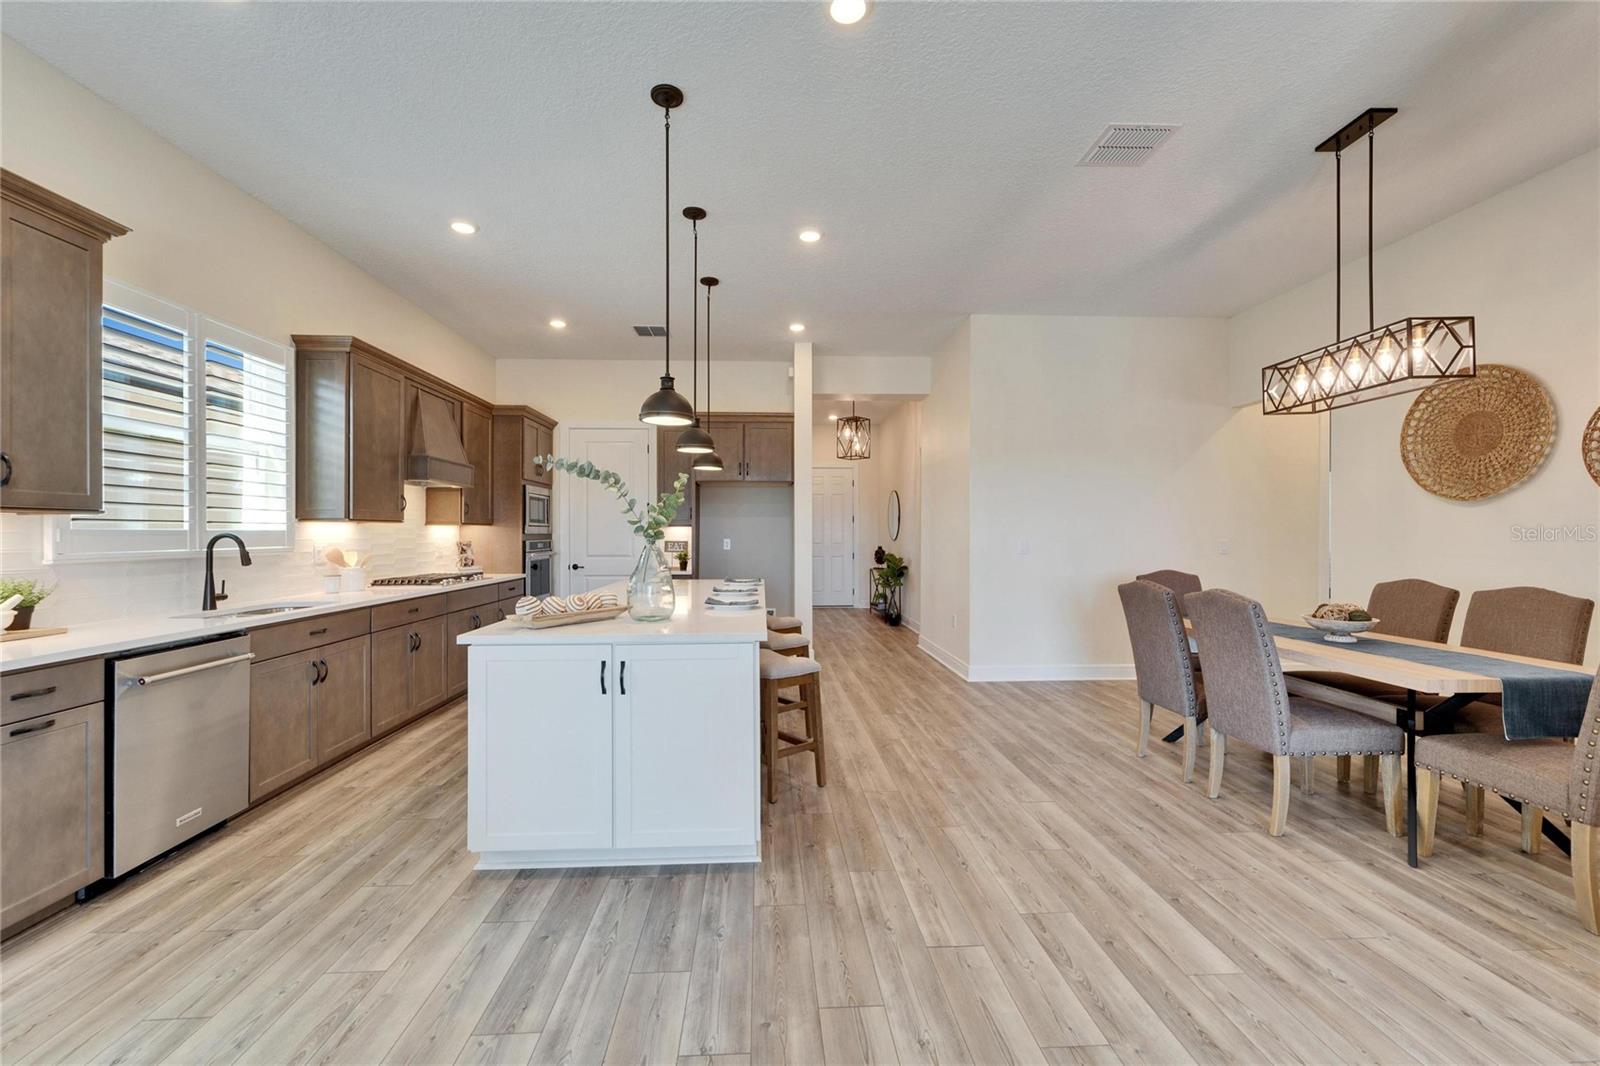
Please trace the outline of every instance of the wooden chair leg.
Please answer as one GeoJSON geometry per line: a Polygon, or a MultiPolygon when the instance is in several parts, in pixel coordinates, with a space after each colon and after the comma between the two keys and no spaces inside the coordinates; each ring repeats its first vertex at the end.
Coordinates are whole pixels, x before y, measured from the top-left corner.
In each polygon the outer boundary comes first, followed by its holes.
{"type": "Polygon", "coordinates": [[[820,681],[820,677],[814,676],[804,686],[804,697],[806,704],[807,733],[814,745],[813,754],[818,787],[825,787],[826,783],[824,731],[820,681]]]}
{"type": "Polygon", "coordinates": [[[1211,746],[1208,785],[1208,797],[1215,800],[1220,794],[1225,758],[1226,737],[1213,728],[1208,730],[1211,746]]]}
{"type": "Polygon", "coordinates": [[[1466,830],[1469,835],[1479,836],[1483,834],[1484,805],[1485,791],[1483,787],[1467,783],[1465,790],[1466,822],[1466,830]]]}
{"type": "Polygon", "coordinates": [[[1437,818],[1440,777],[1439,771],[1428,770],[1418,773],[1418,855],[1425,857],[1433,855],[1433,850],[1437,818]]]}
{"type": "Polygon", "coordinates": [[[1140,711],[1140,724],[1138,740],[1136,750],[1138,757],[1144,758],[1147,753],[1151,724],[1153,705],[1149,702],[1141,699],[1139,703],[1140,711]]]}
{"type": "Polygon", "coordinates": [[[761,723],[763,732],[764,762],[767,776],[766,785],[766,799],[769,804],[775,803],[777,798],[776,771],[778,760],[777,752],[778,738],[778,719],[777,684],[768,683],[762,685],[761,693],[762,699],[761,723]]]}
{"type": "Polygon", "coordinates": [[[1579,920],[1589,932],[1600,935],[1600,875],[1597,871],[1597,862],[1600,858],[1600,826],[1583,824],[1575,821],[1571,825],[1571,853],[1574,893],[1579,920]]]}
{"type": "Polygon", "coordinates": [[[1372,795],[1376,793],[1379,783],[1380,774],[1378,757],[1371,755],[1363,755],[1363,792],[1367,795],[1372,795]]]}
{"type": "Polygon", "coordinates": [[[1521,812],[1521,850],[1530,855],[1540,854],[1543,834],[1542,829],[1543,825],[1544,811],[1540,808],[1524,803],[1521,812]]]}
{"type": "Polygon", "coordinates": [[[1273,775],[1272,804],[1269,819],[1269,835],[1275,837],[1281,836],[1285,831],[1288,813],[1292,772],[1293,757],[1284,755],[1273,755],[1273,775]]]}
{"type": "Polygon", "coordinates": [[[1314,789],[1315,762],[1313,757],[1304,757],[1303,761],[1302,790],[1307,795],[1313,794],[1314,789]]]}
{"type": "Polygon", "coordinates": [[[1197,749],[1199,745],[1199,739],[1200,727],[1193,718],[1185,719],[1182,773],[1182,779],[1185,784],[1193,782],[1197,749]]]}
{"type": "Polygon", "coordinates": [[[1386,755],[1378,758],[1378,777],[1387,830],[1394,836],[1402,836],[1405,832],[1405,808],[1401,792],[1400,760],[1398,755],[1386,755]]]}
{"type": "Polygon", "coordinates": [[[1351,756],[1347,755],[1341,755],[1336,757],[1336,782],[1340,784],[1349,784],[1351,777],[1351,756]]]}

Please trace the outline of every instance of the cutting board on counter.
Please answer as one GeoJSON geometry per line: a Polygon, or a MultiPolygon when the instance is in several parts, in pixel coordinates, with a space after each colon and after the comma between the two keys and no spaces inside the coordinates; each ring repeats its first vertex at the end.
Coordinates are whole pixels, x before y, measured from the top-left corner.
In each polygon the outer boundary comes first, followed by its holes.
{"type": "Polygon", "coordinates": [[[53,628],[32,628],[25,630],[0,632],[0,641],[11,641],[64,634],[68,631],[66,627],[55,627],[53,628]]]}

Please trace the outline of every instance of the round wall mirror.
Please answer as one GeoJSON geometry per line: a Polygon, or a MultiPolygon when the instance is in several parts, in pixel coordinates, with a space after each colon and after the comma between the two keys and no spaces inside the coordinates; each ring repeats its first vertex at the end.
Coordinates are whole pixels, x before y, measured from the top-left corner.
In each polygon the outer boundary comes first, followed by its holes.
{"type": "Polygon", "coordinates": [[[898,492],[893,490],[889,493],[887,512],[887,522],[888,532],[891,540],[898,540],[901,526],[901,519],[900,498],[898,492]]]}

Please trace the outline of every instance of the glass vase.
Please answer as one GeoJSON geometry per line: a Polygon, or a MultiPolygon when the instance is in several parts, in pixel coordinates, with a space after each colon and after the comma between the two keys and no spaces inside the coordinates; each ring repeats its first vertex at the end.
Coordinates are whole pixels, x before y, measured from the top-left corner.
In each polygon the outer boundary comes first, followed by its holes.
{"type": "Polygon", "coordinates": [[[673,578],[666,556],[658,543],[647,543],[629,579],[628,588],[630,617],[641,622],[655,622],[669,620],[674,612],[676,599],[673,578]]]}

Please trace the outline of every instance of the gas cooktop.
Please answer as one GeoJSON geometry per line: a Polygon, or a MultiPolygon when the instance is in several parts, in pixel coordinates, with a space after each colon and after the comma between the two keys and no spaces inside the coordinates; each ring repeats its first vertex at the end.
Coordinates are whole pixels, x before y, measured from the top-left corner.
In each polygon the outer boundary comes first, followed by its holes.
{"type": "Polygon", "coordinates": [[[371,581],[371,586],[437,586],[454,585],[473,582],[481,579],[484,573],[481,569],[455,571],[381,578],[371,581]]]}

